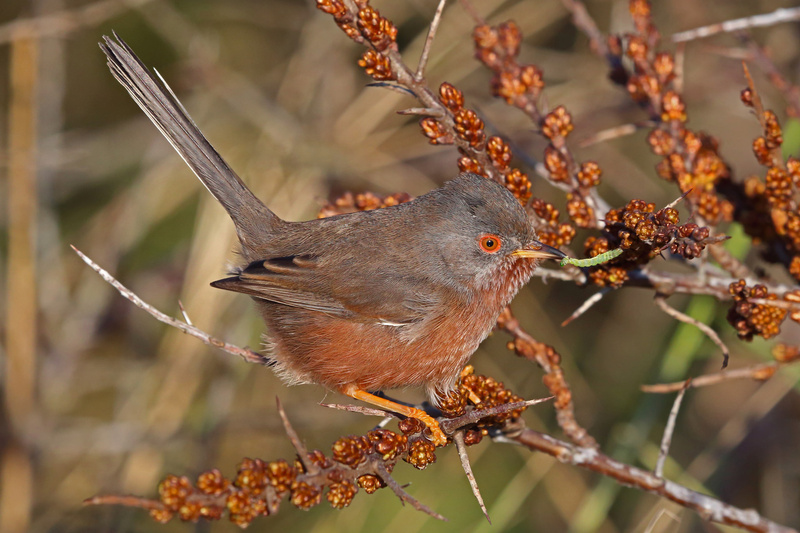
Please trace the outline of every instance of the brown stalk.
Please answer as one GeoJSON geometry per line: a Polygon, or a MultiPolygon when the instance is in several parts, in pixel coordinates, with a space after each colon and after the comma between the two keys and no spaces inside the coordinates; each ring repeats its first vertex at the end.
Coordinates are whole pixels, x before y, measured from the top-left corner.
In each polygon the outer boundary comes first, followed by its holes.
{"type": "Polygon", "coordinates": [[[764,533],[797,533],[796,529],[787,527],[768,520],[752,509],[741,509],[657,476],[652,472],[619,462],[605,455],[594,447],[583,447],[562,441],[531,429],[526,428],[507,438],[530,449],[548,454],[558,459],[560,463],[573,465],[598,473],[616,480],[623,485],[635,488],[667,499],[677,503],[683,507],[694,510],[707,520],[721,524],[733,526],[749,531],[764,533]]]}

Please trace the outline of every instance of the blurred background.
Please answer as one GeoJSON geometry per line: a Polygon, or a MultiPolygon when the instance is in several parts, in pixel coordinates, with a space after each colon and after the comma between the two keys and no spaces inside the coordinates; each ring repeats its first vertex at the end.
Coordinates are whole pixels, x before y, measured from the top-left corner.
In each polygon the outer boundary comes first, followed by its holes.
{"type": "MultiPolygon", "coordinates": [[[[355,64],[363,51],[309,0],[2,0],[0,7],[0,248],[3,411],[0,420],[0,531],[235,531],[231,523],[156,525],[143,510],[81,506],[84,497],[121,492],[155,497],[158,482],[168,473],[192,476],[216,466],[231,476],[242,457],[273,459],[294,455],[274,407],[277,394],[306,445],[326,451],[339,436],[370,430],[374,421],[355,414],[330,411],[317,403],[347,401],[316,386],[286,388],[268,369],[250,365],[159,323],[121,297],[71,251],[73,243],[154,307],[178,317],[180,300],[195,325],[224,340],[258,349],[263,326],[248,298],[209,288],[236,260],[234,231],[229,219],[109,73],[96,42],[114,29],[149,66],[159,69],[209,139],[268,206],[288,220],[313,219],[322,203],[344,191],[422,194],[457,174],[455,149],[428,145],[415,119],[395,112],[417,104],[409,96],[365,86],[370,80],[355,64]]],[[[360,495],[342,512],[323,504],[305,513],[285,503],[278,515],[254,521],[251,530],[308,531],[717,531],[692,512],[524,449],[485,441],[469,450],[494,525],[482,518],[452,447],[438,453],[438,462],[422,473],[401,462],[394,473],[412,495],[451,520],[441,524],[401,504],[389,490],[360,495]]],[[[560,352],[573,391],[578,420],[599,440],[604,453],[652,469],[673,396],[644,395],[639,386],[718,371],[722,354],[699,331],[665,316],[653,305],[651,291],[617,290],[565,328],[558,325],[597,289],[534,279],[512,304],[525,329],[560,352]]],[[[738,381],[687,393],[666,470],[669,478],[790,526],[800,527],[800,401],[797,368],[787,368],[765,384],[738,381]]],[[[678,189],[657,178],[643,132],[582,148],[579,142],[600,131],[647,118],[607,77],[606,63],[594,56],[559,0],[519,1],[473,0],[474,7],[490,24],[514,19],[526,35],[520,58],[544,69],[549,105],[564,104],[573,115],[572,150],[580,160],[597,160],[604,172],[600,193],[615,207],[637,197],[663,206],[676,198],[678,189]]],[[[762,171],[749,149],[760,125],[738,100],[744,83],[737,40],[727,35],[688,44],[685,60],[685,93],[691,126],[716,136],[737,180],[762,171]]],[[[433,87],[446,80],[465,91],[466,105],[480,112],[490,130],[512,140],[515,152],[537,160],[546,144],[523,115],[490,97],[490,74],[472,59],[472,20],[458,2],[447,6],[426,76],[433,87]]],[[[653,13],[662,35],[794,4],[776,0],[741,2],[676,0],[656,3],[653,13]]],[[[500,379],[521,396],[545,396],[539,369],[505,349],[508,338],[498,332],[485,342],[472,360],[478,372],[500,379]]],[[[707,297],[671,297],[669,303],[719,331],[732,350],[732,368],[769,359],[770,342],[741,343],[725,320],[727,306],[707,297]]],[[[433,0],[373,3],[399,27],[399,43],[409,64],[414,66],[436,5],[433,0]]],[[[797,81],[800,43],[797,23],[753,31],[787,79],[797,81]]],[[[603,32],[623,32],[630,27],[626,0],[596,0],[586,4],[603,32]]],[[[798,125],[785,119],[785,103],[759,69],[752,68],[758,90],[786,127],[787,151],[797,153],[798,125]]],[[[525,413],[529,426],[561,436],[548,404],[525,413]]],[[[737,226],[731,225],[728,249],[749,262],[757,259],[737,226]]],[[[533,193],[564,208],[563,194],[537,179],[533,193]]],[[[798,331],[787,322],[781,339],[798,344],[798,331]]],[[[419,401],[420,391],[401,391],[399,396],[419,401]]]]}

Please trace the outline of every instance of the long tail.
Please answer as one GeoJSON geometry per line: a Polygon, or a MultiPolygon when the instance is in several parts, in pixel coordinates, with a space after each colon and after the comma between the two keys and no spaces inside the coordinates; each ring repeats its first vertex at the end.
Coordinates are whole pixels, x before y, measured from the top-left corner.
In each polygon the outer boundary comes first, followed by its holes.
{"type": "Polygon", "coordinates": [[[206,139],[163,79],[159,83],[126,43],[114,32],[114,39],[104,36],[100,47],[108,58],[108,65],[113,75],[127,90],[135,101],[162,133],[215,198],[224,206],[234,223],[245,254],[262,246],[274,229],[283,222],[255,196],[206,139]]]}

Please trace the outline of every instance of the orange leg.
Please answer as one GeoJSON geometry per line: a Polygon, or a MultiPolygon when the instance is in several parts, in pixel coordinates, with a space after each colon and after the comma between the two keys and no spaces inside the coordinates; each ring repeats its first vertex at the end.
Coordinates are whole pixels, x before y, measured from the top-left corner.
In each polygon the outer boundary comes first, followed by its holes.
{"type": "Polygon", "coordinates": [[[422,410],[417,408],[406,406],[371,394],[351,384],[341,388],[340,392],[350,397],[408,417],[415,418],[421,421],[430,429],[432,440],[436,446],[444,446],[448,440],[436,420],[422,410]]]}

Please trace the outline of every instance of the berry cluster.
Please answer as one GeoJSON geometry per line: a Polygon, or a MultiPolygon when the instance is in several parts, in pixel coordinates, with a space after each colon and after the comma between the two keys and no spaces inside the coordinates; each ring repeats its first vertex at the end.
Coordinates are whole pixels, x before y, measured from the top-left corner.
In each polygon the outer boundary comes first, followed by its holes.
{"type": "Polygon", "coordinates": [[[554,205],[539,198],[534,198],[531,204],[531,208],[543,223],[543,227],[537,228],[538,234],[538,239],[543,243],[555,247],[565,246],[571,243],[575,236],[576,230],[572,224],[564,222],[559,222],[560,213],[554,205]]]}
{"type": "Polygon", "coordinates": [[[789,272],[795,279],[800,280],[800,204],[798,200],[798,191],[800,187],[800,160],[791,157],[784,163],[781,148],[783,141],[782,129],[774,112],[762,108],[759,96],[752,88],[746,88],[741,95],[742,102],[755,111],[762,125],[763,135],[757,137],[753,143],[753,151],[757,161],[767,169],[763,180],[756,176],[749,177],[741,189],[745,200],[737,205],[736,217],[741,221],[746,231],[755,241],[764,243],[766,247],[764,255],[767,260],[788,263],[789,272]]]}
{"type": "MultiPolygon", "coordinates": [[[[342,437],[333,443],[329,457],[319,450],[308,451],[306,462],[296,458],[291,462],[281,459],[269,462],[246,457],[239,466],[235,476],[229,480],[217,469],[200,474],[194,484],[185,476],[168,476],[159,484],[157,500],[136,499],[135,505],[148,509],[155,520],[164,523],[176,516],[185,521],[216,520],[227,514],[231,521],[245,529],[255,518],[277,513],[284,497],[299,509],[309,509],[321,503],[324,497],[336,509],[347,507],[360,488],[369,494],[388,485],[380,472],[391,473],[398,461],[403,460],[421,471],[436,461],[435,445],[424,436],[425,424],[416,419],[408,418],[399,422],[400,433],[385,429],[375,429],[365,435],[342,437]]],[[[465,414],[468,409],[480,410],[523,401],[493,378],[474,374],[471,366],[463,371],[458,388],[440,402],[444,416],[452,418],[465,414]]],[[[478,444],[491,427],[501,425],[520,416],[524,407],[480,419],[464,429],[464,440],[467,445],[478,444]]]]}
{"type": "Polygon", "coordinates": [[[703,219],[710,223],[731,219],[733,215],[733,204],[718,195],[718,190],[730,183],[730,171],[719,154],[717,141],[706,134],[694,132],[685,126],[688,119],[685,102],[674,87],[675,73],[675,61],[671,53],[657,51],[660,40],[660,36],[651,19],[650,4],[645,0],[631,0],[629,8],[636,28],[635,32],[610,38],[609,47],[617,62],[621,64],[624,56],[633,62],[633,71],[623,79],[617,80],[624,83],[631,98],[645,108],[656,124],[648,137],[648,143],[654,153],[662,158],[657,167],[658,174],[664,179],[675,182],[703,219]]]}
{"type": "Polygon", "coordinates": [[[413,198],[406,193],[395,193],[384,196],[379,196],[369,192],[356,194],[347,192],[334,200],[323,205],[318,214],[318,218],[325,218],[331,216],[359,211],[363,211],[398,205],[409,201],[413,198]]]}
{"type": "Polygon", "coordinates": [[[564,106],[559,106],[549,112],[541,111],[540,98],[544,87],[543,72],[536,65],[522,65],[517,62],[522,38],[521,32],[512,20],[495,26],[481,25],[476,27],[473,33],[476,57],[495,74],[492,79],[492,91],[495,96],[522,110],[538,124],[541,132],[550,142],[545,150],[544,163],[552,182],[564,184],[568,190],[567,211],[572,221],[579,227],[592,227],[596,224],[593,205],[588,201],[589,189],[599,184],[601,171],[595,162],[586,163],[578,168],[566,144],[566,138],[574,128],[571,115],[564,106]]]}
{"type": "Polygon", "coordinates": [[[656,211],[655,205],[636,198],[622,208],[610,210],[606,216],[605,237],[588,237],[584,244],[586,254],[591,258],[618,247],[626,251],[625,255],[617,263],[599,265],[591,269],[589,275],[592,282],[600,286],[620,287],[628,278],[627,269],[637,265],[645,264],[662,253],[665,249],[686,259],[693,259],[699,256],[707,245],[718,243],[726,237],[711,237],[708,227],[701,227],[694,223],[679,224],[678,211],[671,207],[666,207],[656,211]]]}
{"type": "Polygon", "coordinates": [[[729,285],[729,292],[735,301],[728,313],[727,320],[737,331],[739,338],[749,341],[755,336],[760,336],[766,339],[773,337],[779,333],[781,324],[787,315],[787,311],[778,307],[762,304],[755,304],[748,301],[751,297],[765,300],[778,300],[777,295],[769,293],[766,287],[759,284],[749,288],[743,279],[729,285]]]}
{"type": "Polygon", "coordinates": [[[317,0],[317,8],[326,13],[332,15],[338,26],[352,39],[361,44],[369,43],[377,52],[382,52],[390,48],[396,48],[397,29],[391,21],[381,16],[379,12],[370,5],[367,0],[355,0],[355,4],[358,10],[357,16],[353,16],[348,10],[344,0],[317,0]]]}

